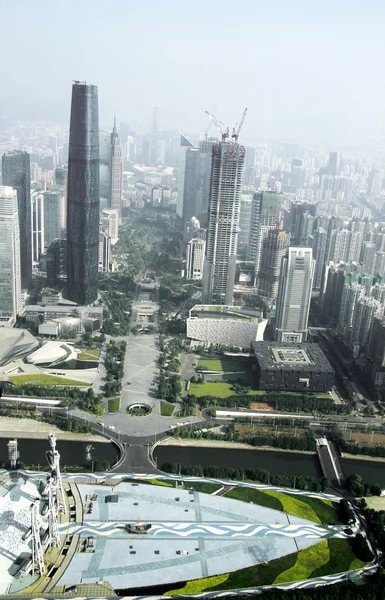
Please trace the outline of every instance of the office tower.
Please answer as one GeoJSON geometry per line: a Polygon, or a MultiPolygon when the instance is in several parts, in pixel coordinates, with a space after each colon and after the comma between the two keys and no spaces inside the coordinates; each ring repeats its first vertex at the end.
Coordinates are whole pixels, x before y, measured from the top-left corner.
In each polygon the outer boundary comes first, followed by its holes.
{"type": "Polygon", "coordinates": [[[384,178],[385,174],[384,169],[378,169],[371,172],[368,177],[367,194],[370,197],[377,197],[381,196],[381,193],[383,188],[384,178]]]}
{"type": "Polygon", "coordinates": [[[149,139],[143,139],[142,142],[142,163],[146,165],[150,165],[151,147],[151,140],[149,139]]]}
{"type": "Polygon", "coordinates": [[[310,215],[313,217],[315,216],[316,208],[316,204],[307,202],[299,203],[301,202],[292,202],[290,208],[290,227],[291,239],[292,243],[296,245],[300,243],[301,233],[303,226],[305,215],[310,215]]]}
{"type": "Polygon", "coordinates": [[[67,274],[67,240],[55,239],[49,246],[47,250],[47,284],[54,287],[62,286],[67,274]]]}
{"type": "Polygon", "coordinates": [[[111,203],[111,134],[107,132],[101,131],[99,133],[99,185],[100,209],[109,208],[111,203]]]}
{"type": "Polygon", "coordinates": [[[255,261],[255,274],[258,274],[260,267],[260,260],[263,241],[270,230],[279,229],[282,221],[283,201],[283,195],[278,193],[267,191],[254,193],[253,198],[251,212],[249,244],[247,255],[247,260],[255,261]]]}
{"type": "Polygon", "coordinates": [[[201,280],[203,276],[203,271],[205,255],[205,249],[206,243],[204,239],[194,238],[187,243],[186,261],[186,279],[197,280],[201,280]]]}
{"type": "Polygon", "coordinates": [[[166,156],[166,141],[164,140],[158,140],[157,145],[157,164],[161,164],[162,166],[165,162],[166,156]]]}
{"type": "Polygon", "coordinates": [[[250,231],[250,227],[252,207],[254,188],[243,187],[241,196],[239,229],[238,236],[237,257],[241,260],[246,260],[249,245],[250,231]]]}
{"type": "Polygon", "coordinates": [[[325,265],[323,270],[322,281],[325,281],[324,288],[321,287],[320,293],[321,297],[322,312],[325,317],[333,320],[334,321],[338,320],[340,311],[343,292],[346,279],[346,274],[344,268],[331,262],[331,263],[325,265]]]}
{"type": "Polygon", "coordinates": [[[247,145],[246,150],[245,164],[244,173],[244,185],[253,185],[255,181],[256,173],[255,167],[256,157],[256,148],[247,145]]]}
{"type": "Polygon", "coordinates": [[[118,240],[119,219],[119,215],[117,210],[113,209],[103,209],[101,213],[101,220],[104,231],[110,236],[111,240],[111,244],[114,245],[118,240]]]}
{"type": "Polygon", "coordinates": [[[208,221],[208,214],[210,194],[211,171],[212,161],[212,147],[218,144],[218,139],[214,137],[209,137],[208,139],[200,141],[198,148],[200,154],[199,173],[199,188],[197,214],[203,227],[207,227],[208,221]]]}
{"type": "Polygon", "coordinates": [[[134,162],[135,156],[135,144],[133,136],[129,136],[127,137],[126,148],[125,157],[127,161],[132,162],[134,162]]]}
{"type": "Polygon", "coordinates": [[[28,289],[32,282],[32,253],[31,230],[31,204],[30,181],[30,158],[28,153],[15,150],[4,154],[2,160],[2,182],[4,186],[11,186],[17,191],[18,207],[18,215],[20,231],[20,254],[21,276],[21,285],[23,289],[28,289]]]}
{"type": "Polygon", "coordinates": [[[43,255],[45,250],[44,245],[44,197],[42,193],[38,191],[33,191],[31,195],[31,205],[32,227],[32,258],[33,262],[39,262],[41,253],[43,255]]]}
{"type": "Polygon", "coordinates": [[[328,163],[327,168],[328,173],[333,176],[336,176],[339,171],[340,167],[341,158],[340,153],[336,152],[331,152],[329,155],[329,159],[328,163]]]}
{"type": "Polygon", "coordinates": [[[322,227],[320,227],[313,232],[312,246],[313,256],[315,261],[315,268],[313,286],[314,290],[320,290],[322,281],[322,276],[325,263],[326,259],[326,253],[327,231],[322,227]]]}
{"type": "Polygon", "coordinates": [[[210,197],[204,280],[202,297],[205,304],[214,304],[231,305],[233,301],[233,290],[235,274],[241,191],[245,154],[245,148],[237,143],[223,141],[212,147],[212,163],[210,197]]]}
{"type": "Polygon", "coordinates": [[[308,320],[313,282],[315,262],[312,256],[312,248],[290,247],[282,261],[277,304],[276,311],[276,338],[278,341],[293,342],[301,342],[306,340],[308,320]]]}
{"type": "Polygon", "coordinates": [[[265,299],[268,304],[277,297],[281,269],[282,259],[290,245],[290,234],[286,232],[275,229],[268,231],[262,242],[260,266],[257,278],[257,289],[258,295],[265,299]]]}
{"type": "Polygon", "coordinates": [[[76,81],[73,85],[71,112],[68,175],[67,220],[67,272],[68,298],[80,305],[87,305],[92,303],[97,299],[98,291],[99,216],[99,136],[98,113],[98,92],[96,86],[76,81]]]}
{"type": "Polygon", "coordinates": [[[118,211],[119,221],[121,218],[122,184],[123,176],[123,148],[119,139],[116,127],[116,119],[114,119],[114,124],[113,131],[111,135],[111,166],[110,189],[110,208],[118,211]]]}
{"type": "Polygon", "coordinates": [[[46,249],[54,239],[62,237],[64,226],[64,200],[63,193],[60,189],[56,189],[52,189],[43,193],[44,200],[43,204],[44,208],[44,242],[46,249]]]}
{"type": "Polygon", "coordinates": [[[18,192],[11,187],[7,186],[0,186],[0,326],[11,326],[15,323],[17,315],[21,308],[21,275],[20,252],[20,232],[18,216],[18,192]]]}
{"type": "Polygon", "coordinates": [[[56,186],[64,188],[66,187],[67,177],[67,169],[64,167],[57,167],[55,170],[55,180],[56,186]]]}
{"type": "Polygon", "coordinates": [[[158,121],[159,117],[158,112],[159,107],[155,105],[151,108],[153,108],[151,128],[151,136],[150,159],[150,165],[156,165],[158,157],[157,156],[157,138],[159,126],[158,121]]]}
{"type": "Polygon", "coordinates": [[[197,165],[199,157],[199,152],[188,139],[181,134],[179,167],[178,174],[178,186],[177,209],[177,214],[182,220],[183,224],[197,214],[197,206],[198,174],[197,165]]]}
{"type": "Polygon", "coordinates": [[[99,234],[99,253],[98,251],[99,257],[98,268],[99,272],[110,272],[111,254],[111,237],[101,228],[99,234]]]}

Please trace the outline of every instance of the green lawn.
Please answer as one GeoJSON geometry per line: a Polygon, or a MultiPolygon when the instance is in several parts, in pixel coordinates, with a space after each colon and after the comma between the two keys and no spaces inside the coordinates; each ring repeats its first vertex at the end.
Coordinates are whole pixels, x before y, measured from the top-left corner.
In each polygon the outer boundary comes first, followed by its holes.
{"type": "Polygon", "coordinates": [[[283,507],[281,501],[275,497],[267,494],[263,491],[257,489],[236,487],[228,491],[225,495],[226,497],[235,499],[250,503],[250,502],[269,508],[277,510],[283,511],[283,507]]]}
{"type": "Polygon", "coordinates": [[[84,382],[75,380],[64,377],[55,376],[42,374],[29,374],[27,375],[18,375],[9,377],[9,380],[16,385],[21,386],[27,384],[31,384],[53,386],[76,386],[80,387],[82,386],[89,387],[91,384],[84,382]]]}
{"type": "Polygon", "coordinates": [[[206,367],[210,371],[226,371],[235,372],[239,371],[241,372],[246,371],[250,369],[250,364],[248,359],[236,358],[225,358],[221,359],[200,359],[197,367],[206,367]]]}
{"type": "Polygon", "coordinates": [[[235,572],[187,582],[183,588],[167,592],[163,595],[191,594],[207,591],[215,591],[236,589],[289,582],[352,570],[362,567],[365,564],[354,556],[349,539],[329,539],[320,542],[306,549],[264,564],[239,570],[235,572]]]}
{"type": "Polygon", "coordinates": [[[288,582],[304,580],[310,577],[314,570],[324,567],[329,561],[329,548],[327,540],[325,540],[301,551],[297,555],[297,559],[294,565],[290,568],[280,573],[274,581],[275,584],[280,584],[288,582]]]}
{"type": "Polygon", "coordinates": [[[175,410],[175,406],[171,405],[164,401],[161,401],[160,403],[161,415],[167,417],[171,417],[173,414],[175,410]]]}
{"type": "Polygon", "coordinates": [[[337,573],[345,571],[358,569],[364,566],[366,564],[356,557],[351,546],[351,543],[349,539],[328,539],[329,553],[329,561],[322,566],[320,566],[311,573],[311,577],[320,577],[325,575],[337,573]]]}
{"type": "MultiPolygon", "coordinates": [[[[203,384],[191,383],[189,392],[199,397],[207,395],[221,397],[225,398],[226,397],[237,395],[237,393],[231,388],[232,384],[228,382],[217,382],[205,381],[203,384]]],[[[246,395],[265,395],[265,392],[261,390],[249,390],[246,395]]]]}
{"type": "Polygon", "coordinates": [[[261,505],[307,519],[317,523],[328,524],[332,525],[341,523],[338,519],[336,510],[332,502],[325,500],[303,496],[288,494],[266,490],[236,487],[226,493],[226,497],[232,498],[261,505]]]}
{"type": "Polygon", "coordinates": [[[80,360],[95,360],[99,359],[100,353],[101,352],[97,349],[86,349],[88,350],[84,350],[78,354],[77,358],[80,360]]]}
{"type": "Polygon", "coordinates": [[[120,404],[120,398],[112,398],[108,399],[108,412],[111,413],[117,413],[119,412],[120,404]]]}

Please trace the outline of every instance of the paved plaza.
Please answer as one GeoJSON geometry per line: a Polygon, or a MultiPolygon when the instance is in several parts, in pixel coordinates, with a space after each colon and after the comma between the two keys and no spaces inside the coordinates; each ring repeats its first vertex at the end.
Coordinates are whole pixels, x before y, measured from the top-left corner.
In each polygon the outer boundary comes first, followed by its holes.
{"type": "Polygon", "coordinates": [[[76,554],[59,583],[63,585],[108,581],[115,589],[132,588],[182,581],[220,574],[263,563],[303,549],[329,537],[345,537],[342,527],[318,525],[310,521],[268,508],[223,497],[199,493],[192,490],[151,485],[134,482],[123,482],[117,486],[77,485],[83,502],[93,494],[92,512],[84,515],[83,523],[71,523],[67,532],[93,538],[94,552],[76,554]],[[128,534],[124,525],[139,521],[152,525],[147,535],[128,534]],[[115,501],[111,501],[110,495],[115,495],[115,501]]]}
{"type": "Polygon", "coordinates": [[[154,441],[161,432],[166,431],[173,424],[190,422],[192,418],[162,417],[160,410],[160,400],[156,398],[156,380],[159,370],[156,363],[159,355],[159,350],[157,346],[157,335],[148,334],[135,336],[131,335],[126,339],[127,344],[120,409],[119,413],[106,415],[102,419],[107,427],[113,425],[121,433],[127,434],[138,437],[149,436],[154,436],[154,441]],[[136,403],[144,403],[150,405],[154,411],[149,415],[144,417],[138,417],[127,414],[126,410],[128,406],[136,403]]]}

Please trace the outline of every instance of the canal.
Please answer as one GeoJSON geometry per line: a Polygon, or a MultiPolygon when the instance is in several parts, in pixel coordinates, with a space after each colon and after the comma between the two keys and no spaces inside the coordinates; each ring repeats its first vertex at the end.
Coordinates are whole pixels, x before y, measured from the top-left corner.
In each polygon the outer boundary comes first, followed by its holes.
{"type": "MultiPolygon", "coordinates": [[[[177,462],[185,466],[199,465],[206,466],[220,466],[234,468],[260,468],[275,474],[284,474],[288,475],[321,477],[322,473],[317,455],[295,453],[295,452],[215,448],[211,447],[165,446],[159,445],[154,452],[154,457],[160,470],[165,462],[173,463],[177,462]]],[[[372,484],[377,483],[385,489],[385,461],[381,462],[350,459],[344,458],[341,462],[345,475],[356,474],[361,475],[364,481],[372,484]]]]}
{"type": "MultiPolygon", "coordinates": [[[[116,445],[111,443],[110,443],[57,440],[57,448],[60,454],[60,460],[62,471],[65,467],[78,466],[83,466],[88,468],[92,468],[92,462],[101,461],[109,461],[111,466],[116,463],[119,457],[119,452],[116,445]]],[[[27,466],[33,465],[48,466],[46,458],[46,451],[50,450],[49,439],[26,439],[18,438],[18,448],[20,455],[19,459],[27,466]]],[[[10,439],[4,438],[0,438],[0,462],[8,463],[8,451],[7,444],[10,439]]]]}

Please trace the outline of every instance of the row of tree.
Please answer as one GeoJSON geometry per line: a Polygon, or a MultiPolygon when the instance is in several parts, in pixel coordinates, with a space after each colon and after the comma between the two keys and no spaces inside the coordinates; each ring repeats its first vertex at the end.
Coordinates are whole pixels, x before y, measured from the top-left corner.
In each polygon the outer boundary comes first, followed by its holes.
{"type": "Polygon", "coordinates": [[[356,497],[360,497],[372,495],[379,496],[381,495],[381,487],[377,484],[371,484],[364,482],[361,475],[355,474],[351,474],[346,478],[345,483],[345,487],[350,495],[356,497]]]}
{"type": "Polygon", "coordinates": [[[122,381],[124,374],[124,366],[126,347],[127,345],[125,341],[116,342],[115,340],[111,340],[107,348],[106,358],[104,362],[107,374],[106,376],[105,393],[106,397],[109,398],[117,396],[120,394],[122,386],[121,380],[122,381]]]}
{"type": "Polygon", "coordinates": [[[268,471],[261,469],[237,469],[228,467],[216,466],[211,466],[205,467],[201,465],[185,466],[178,463],[171,463],[167,462],[162,465],[162,470],[169,473],[193,476],[223,479],[240,480],[240,481],[245,479],[274,486],[288,487],[316,492],[326,491],[331,483],[325,478],[319,478],[303,476],[293,476],[281,474],[273,474],[268,471]]]}

